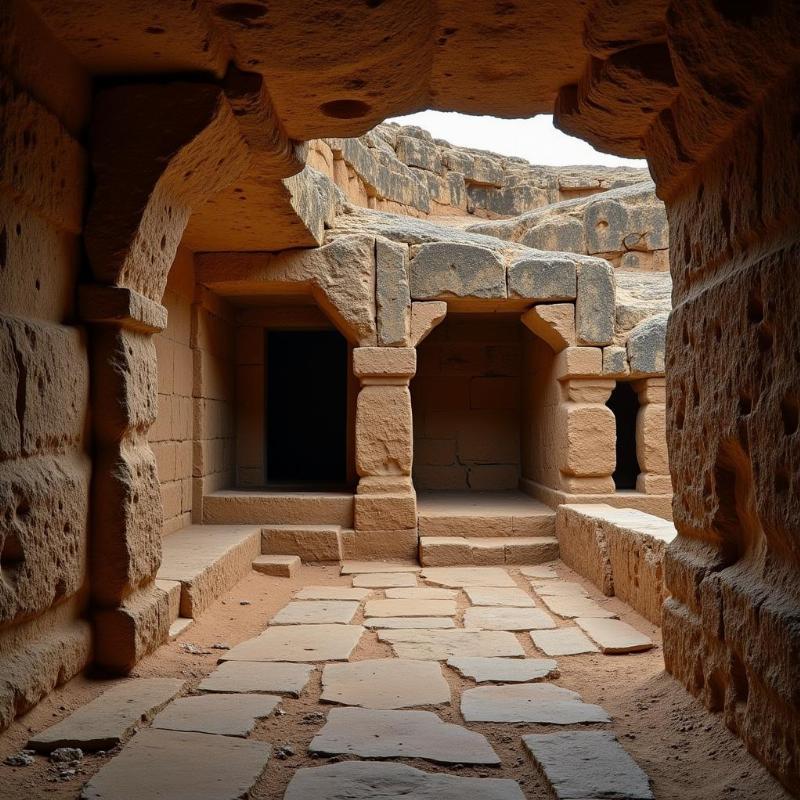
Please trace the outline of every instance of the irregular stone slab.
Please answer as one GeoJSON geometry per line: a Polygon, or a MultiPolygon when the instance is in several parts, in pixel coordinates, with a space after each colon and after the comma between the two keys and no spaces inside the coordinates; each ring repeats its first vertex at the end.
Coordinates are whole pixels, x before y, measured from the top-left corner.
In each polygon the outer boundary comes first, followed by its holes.
{"type": "Polygon", "coordinates": [[[85,800],[227,800],[237,800],[247,795],[265,769],[272,750],[268,744],[215,735],[147,729],[140,732],[88,782],[80,796],[85,800]]]}
{"type": "Polygon", "coordinates": [[[405,765],[388,762],[348,761],[321,767],[299,769],[291,779],[283,800],[378,800],[399,800],[406,798],[417,800],[525,800],[519,785],[514,780],[456,777],[439,773],[429,773],[405,765]]]}
{"type": "Polygon", "coordinates": [[[588,593],[579,583],[573,582],[556,580],[544,583],[536,581],[531,581],[532,589],[541,596],[578,596],[587,597],[588,593]]]}
{"type": "Polygon", "coordinates": [[[318,624],[332,623],[347,624],[351,622],[359,606],[358,601],[332,601],[320,600],[318,601],[292,601],[279,611],[269,623],[275,625],[318,624]]]}
{"type": "Polygon", "coordinates": [[[344,575],[359,574],[382,573],[419,573],[422,568],[416,564],[374,561],[363,561],[347,560],[341,563],[340,574],[344,575]]]}
{"type": "Polygon", "coordinates": [[[559,577],[551,565],[535,565],[531,566],[522,566],[520,569],[521,574],[527,577],[539,580],[544,579],[555,579],[559,577]]]}
{"type": "Polygon", "coordinates": [[[535,606],[534,600],[522,590],[518,588],[480,587],[468,587],[464,589],[473,606],[495,606],[524,607],[531,608],[535,606]]]}
{"type": "Polygon", "coordinates": [[[324,667],[322,678],[323,691],[321,699],[328,702],[374,709],[395,709],[426,705],[433,705],[450,702],[450,689],[442,673],[440,665],[436,662],[402,659],[376,659],[340,664],[331,664],[324,667]]]}
{"type": "Polygon", "coordinates": [[[508,291],[510,297],[519,297],[538,300],[575,300],[577,287],[576,272],[576,262],[563,256],[540,254],[537,258],[524,257],[515,260],[508,268],[508,291]]]}
{"type": "Polygon", "coordinates": [[[582,260],[577,267],[576,330],[578,345],[607,345],[612,343],[615,326],[615,291],[614,268],[607,262],[598,258],[582,260]]]}
{"type": "Polygon", "coordinates": [[[362,574],[354,576],[352,582],[354,587],[375,588],[415,587],[417,583],[415,574],[399,573],[374,573],[372,574],[362,574]]]}
{"type": "Polygon", "coordinates": [[[293,577],[301,567],[301,560],[299,556],[295,555],[261,555],[252,561],[252,568],[256,571],[272,576],[287,577],[293,577]]]}
{"type": "Polygon", "coordinates": [[[485,630],[510,631],[556,628],[556,623],[547,613],[538,609],[507,607],[478,607],[467,609],[464,616],[464,627],[485,630]]]}
{"type": "Polygon", "coordinates": [[[461,712],[466,722],[524,722],[560,725],[611,721],[606,711],[599,706],[582,702],[578,693],[547,683],[521,684],[477,687],[463,692],[461,702],[461,712]]]}
{"type": "Polygon", "coordinates": [[[455,599],[459,593],[455,590],[441,588],[423,587],[413,588],[390,588],[385,591],[386,598],[391,599],[407,599],[424,600],[447,599],[455,599]]]}
{"type": "Polygon", "coordinates": [[[615,654],[642,651],[650,649],[654,646],[652,640],[627,623],[617,619],[578,618],[574,621],[581,628],[597,643],[603,653],[615,654]]]}
{"type": "Polygon", "coordinates": [[[259,636],[241,643],[223,654],[220,661],[268,661],[303,662],[347,660],[357,645],[364,631],[363,626],[353,625],[319,624],[268,628],[259,636]]]}
{"type": "Polygon", "coordinates": [[[494,298],[506,298],[506,278],[504,265],[499,256],[488,248],[467,243],[445,242],[433,242],[420,245],[410,264],[411,300],[424,300],[437,299],[444,296],[494,298]]]}
{"type": "Polygon", "coordinates": [[[668,313],[663,313],[640,322],[630,333],[627,340],[627,353],[632,374],[656,374],[664,372],[665,364],[665,348],[668,313]]]}
{"type": "Polygon", "coordinates": [[[271,695],[210,694],[210,695],[185,697],[175,700],[156,716],[151,727],[158,729],[194,732],[246,738],[253,729],[259,719],[271,716],[282,698],[271,695]]]}
{"type": "Polygon", "coordinates": [[[79,747],[85,751],[107,750],[115,746],[134,731],[135,727],[142,722],[148,720],[178,694],[183,686],[183,680],[166,678],[142,678],[125,681],[107,690],[101,695],[80,708],[63,720],[31,738],[27,748],[46,753],[61,747],[79,747]]]}
{"type": "Polygon", "coordinates": [[[422,577],[428,582],[449,587],[461,588],[471,586],[494,587],[506,587],[515,588],[516,584],[506,570],[498,567],[431,567],[423,570],[422,577]]]}
{"type": "Polygon", "coordinates": [[[559,800],[582,800],[586,798],[613,798],[617,800],[652,800],[653,796],[647,776],[624,749],[619,744],[613,733],[606,731],[570,731],[554,734],[532,734],[523,737],[523,742],[559,800]]]}
{"type": "Polygon", "coordinates": [[[599,652],[597,647],[576,627],[565,627],[552,630],[542,630],[532,631],[530,635],[536,647],[548,655],[554,656],[573,655],[599,652]]]}
{"type": "Polygon", "coordinates": [[[528,682],[550,677],[559,677],[557,662],[552,659],[528,659],[475,657],[448,659],[447,664],[457,670],[462,676],[470,678],[479,683],[486,682],[528,682]]]}
{"type": "Polygon", "coordinates": [[[368,758],[417,757],[441,763],[486,764],[500,764],[500,760],[485,737],[462,726],[444,722],[434,713],[427,711],[370,710],[358,708],[336,708],[329,712],[327,723],[309,744],[309,752],[327,755],[350,754],[368,758]]]}
{"type": "Polygon", "coordinates": [[[362,588],[356,588],[341,586],[307,586],[296,593],[295,600],[349,600],[362,601],[372,594],[370,590],[362,588]]]}
{"type": "Polygon", "coordinates": [[[314,668],[309,664],[228,661],[219,665],[217,669],[200,683],[198,689],[203,692],[224,693],[269,693],[288,694],[298,697],[305,687],[314,668]]]}
{"type": "Polygon", "coordinates": [[[446,660],[452,657],[488,656],[506,656],[515,657],[525,655],[522,648],[513,633],[502,631],[484,631],[459,629],[451,630],[421,630],[402,629],[398,630],[378,630],[378,640],[390,643],[396,656],[403,658],[435,660],[446,660]]]}
{"type": "Polygon", "coordinates": [[[374,617],[364,621],[364,626],[368,628],[377,629],[447,629],[456,627],[455,622],[451,617],[374,617]]]}
{"type": "Polygon", "coordinates": [[[369,600],[365,606],[365,616],[369,617],[386,616],[384,617],[397,616],[417,617],[422,616],[451,616],[456,614],[456,603],[452,600],[426,600],[404,599],[369,600]]]}
{"type": "Polygon", "coordinates": [[[540,595],[544,604],[554,613],[565,618],[575,618],[579,617],[586,618],[614,618],[618,615],[613,612],[602,607],[590,598],[577,595],[555,596],[540,595]]]}

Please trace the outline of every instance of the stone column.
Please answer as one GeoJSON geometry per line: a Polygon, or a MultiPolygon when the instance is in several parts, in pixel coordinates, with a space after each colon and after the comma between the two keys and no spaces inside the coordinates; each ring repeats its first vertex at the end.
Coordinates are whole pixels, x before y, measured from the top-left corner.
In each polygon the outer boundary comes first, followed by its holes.
{"type": "Polygon", "coordinates": [[[639,396],[639,409],[636,421],[636,446],[637,458],[640,470],[636,485],[637,491],[647,494],[670,494],[672,490],[667,451],[666,432],[666,396],[665,379],[656,377],[633,382],[632,386],[639,396]]]}
{"type": "Polygon", "coordinates": [[[605,405],[616,382],[600,376],[602,369],[602,349],[593,347],[568,347],[559,354],[557,365],[558,378],[561,384],[562,399],[557,412],[555,438],[561,489],[572,494],[601,494],[614,492],[613,473],[616,463],[616,427],[613,412],[605,405]]]}
{"type": "Polygon", "coordinates": [[[360,347],[353,350],[353,369],[361,384],[357,400],[355,441],[356,465],[359,481],[355,503],[355,538],[344,545],[348,555],[367,557],[415,557],[417,549],[416,497],[411,480],[413,433],[409,382],[416,370],[416,350],[412,348],[386,347],[360,347]]]}
{"type": "Polygon", "coordinates": [[[100,668],[116,673],[126,673],[140,658],[168,639],[169,621],[168,596],[155,586],[154,580],[161,558],[162,503],[155,459],[147,440],[147,432],[157,416],[157,363],[153,334],[166,328],[167,315],[164,307],[128,288],[95,285],[81,287],[80,314],[90,327],[92,370],[92,398],[95,457],[92,490],[92,526],[94,533],[90,542],[90,580],[95,640],[95,661],[100,668]]]}

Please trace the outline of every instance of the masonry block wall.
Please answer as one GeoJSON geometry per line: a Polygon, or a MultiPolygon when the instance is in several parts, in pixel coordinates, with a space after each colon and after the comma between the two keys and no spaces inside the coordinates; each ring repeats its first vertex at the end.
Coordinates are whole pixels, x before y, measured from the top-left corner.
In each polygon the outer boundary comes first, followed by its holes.
{"type": "Polygon", "coordinates": [[[0,302],[0,602],[0,729],[58,684],[78,673],[91,655],[90,627],[85,620],[91,473],[91,437],[89,429],[90,359],[87,331],[79,322],[76,287],[81,259],[80,237],[85,199],[86,155],[81,140],[88,113],[89,83],[87,76],[27,9],[6,4],[0,10],[0,116],[0,302]],[[24,35],[27,46],[23,51],[11,45],[24,35]]]}
{"type": "Polygon", "coordinates": [[[419,347],[418,372],[412,383],[412,404],[414,415],[414,485],[419,490],[502,490],[518,488],[520,472],[521,376],[523,327],[517,315],[480,314],[471,316],[451,315],[419,347]]]}

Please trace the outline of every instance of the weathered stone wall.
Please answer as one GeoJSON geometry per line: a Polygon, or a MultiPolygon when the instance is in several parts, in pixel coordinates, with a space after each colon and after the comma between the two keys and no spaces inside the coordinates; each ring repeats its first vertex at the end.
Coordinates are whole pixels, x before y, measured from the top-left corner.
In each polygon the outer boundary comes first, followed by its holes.
{"type": "Polygon", "coordinates": [[[417,373],[411,384],[414,425],[414,455],[413,479],[416,490],[501,490],[518,488],[520,473],[520,442],[522,335],[524,329],[517,316],[485,315],[474,317],[454,315],[449,317],[431,333],[419,347],[417,373]]]}
{"type": "Polygon", "coordinates": [[[195,291],[193,256],[187,249],[180,248],[170,271],[162,303],[168,311],[168,325],[164,331],[154,336],[158,367],[158,416],[148,435],[156,461],[161,489],[164,522],[163,533],[168,534],[190,523],[192,506],[193,438],[193,400],[192,305],[195,291]]]}
{"type": "Polygon", "coordinates": [[[85,619],[91,473],[89,420],[89,356],[86,330],[77,322],[76,289],[81,257],[80,237],[86,185],[86,154],[80,140],[87,113],[89,88],[87,76],[26,8],[11,2],[0,7],[0,282],[0,730],[55,686],[73,676],[85,665],[91,652],[90,631],[85,619]]]}

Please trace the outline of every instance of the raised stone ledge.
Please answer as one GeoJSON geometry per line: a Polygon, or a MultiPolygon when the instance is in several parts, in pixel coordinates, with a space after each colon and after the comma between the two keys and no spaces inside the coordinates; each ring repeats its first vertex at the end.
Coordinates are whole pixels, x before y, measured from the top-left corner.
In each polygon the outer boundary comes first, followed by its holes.
{"type": "Polygon", "coordinates": [[[93,285],[84,285],[79,288],[79,313],[82,320],[92,324],[111,324],[145,333],[159,333],[167,328],[167,309],[158,303],[131,289],[124,287],[93,285]]]}
{"type": "Polygon", "coordinates": [[[556,528],[562,560],[575,571],[591,580],[608,596],[617,596],[653,623],[661,625],[661,608],[666,595],[663,562],[666,547],[677,535],[674,525],[667,520],[630,508],[614,508],[605,504],[565,504],[558,507],[556,518],[556,528]]]}

